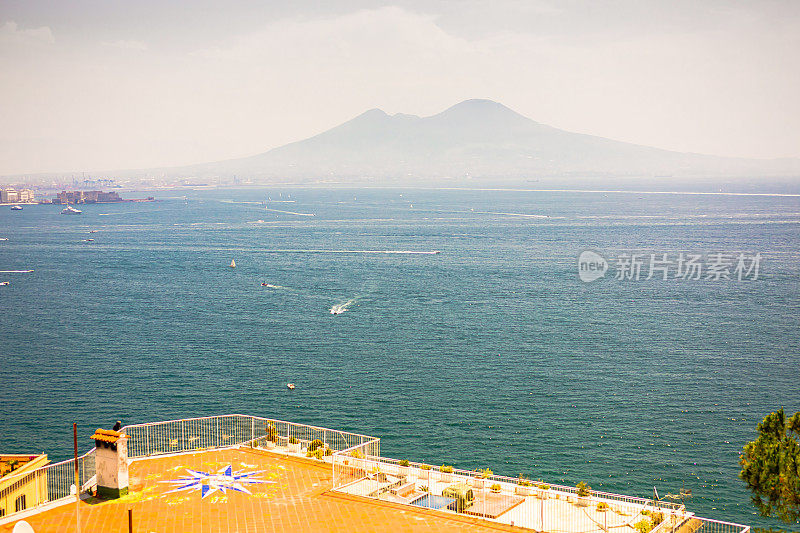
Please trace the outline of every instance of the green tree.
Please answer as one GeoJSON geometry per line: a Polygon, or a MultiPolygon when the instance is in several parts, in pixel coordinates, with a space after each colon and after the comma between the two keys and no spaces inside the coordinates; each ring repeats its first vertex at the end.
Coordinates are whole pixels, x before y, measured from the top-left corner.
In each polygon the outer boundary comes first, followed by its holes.
{"type": "Polygon", "coordinates": [[[740,477],[753,493],[752,500],[762,516],[769,517],[776,516],[786,522],[791,523],[800,520],[800,411],[786,421],[783,409],[768,415],[757,426],[759,434],[756,440],[745,445],[740,461],[741,470],[740,477]]]}

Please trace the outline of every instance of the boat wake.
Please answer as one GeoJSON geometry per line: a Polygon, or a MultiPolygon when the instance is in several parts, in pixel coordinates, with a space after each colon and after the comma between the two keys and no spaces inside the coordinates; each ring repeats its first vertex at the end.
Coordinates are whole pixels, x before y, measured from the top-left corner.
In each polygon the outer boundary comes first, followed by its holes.
{"type": "Polygon", "coordinates": [[[274,212],[292,215],[301,216],[314,217],[315,215],[316,214],[310,213],[304,213],[288,211],[268,208],[265,208],[266,211],[274,212]]]}
{"type": "Polygon", "coordinates": [[[0,270],[0,273],[29,273],[33,272],[33,270],[0,270]]]}
{"type": "Polygon", "coordinates": [[[355,303],[356,303],[357,299],[351,299],[343,303],[333,305],[330,309],[330,313],[334,315],[342,314],[346,311],[355,303]]]}
{"type": "Polygon", "coordinates": [[[474,213],[481,214],[496,215],[503,216],[520,217],[529,218],[546,219],[551,217],[547,215],[533,214],[520,213],[500,212],[489,212],[477,211],[474,213]]]}

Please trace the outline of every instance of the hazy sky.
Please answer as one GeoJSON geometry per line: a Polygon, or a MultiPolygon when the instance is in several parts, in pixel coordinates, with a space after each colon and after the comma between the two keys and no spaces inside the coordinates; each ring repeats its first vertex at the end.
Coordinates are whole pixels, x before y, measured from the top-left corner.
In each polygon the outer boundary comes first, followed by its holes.
{"type": "Polygon", "coordinates": [[[375,106],[386,111],[430,115],[467,98],[492,98],[535,120],[560,128],[676,150],[749,157],[800,157],[800,0],[749,1],[685,0],[540,0],[348,2],[104,0],[1,0],[0,5],[0,173],[110,169],[186,164],[249,155],[318,133],[375,106]]]}

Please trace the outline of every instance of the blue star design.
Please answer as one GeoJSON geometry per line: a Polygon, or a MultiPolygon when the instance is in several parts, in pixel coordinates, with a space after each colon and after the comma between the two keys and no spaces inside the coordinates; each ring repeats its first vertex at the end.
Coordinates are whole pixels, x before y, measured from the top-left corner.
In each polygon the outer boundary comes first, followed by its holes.
{"type": "Polygon", "coordinates": [[[177,486],[164,494],[184,491],[200,490],[202,499],[218,491],[226,494],[228,490],[245,493],[252,494],[245,486],[254,484],[275,483],[274,481],[268,481],[254,477],[265,471],[244,472],[244,470],[233,472],[231,464],[215,472],[211,473],[186,469],[189,475],[183,476],[175,480],[161,481],[161,483],[170,483],[177,486]]]}

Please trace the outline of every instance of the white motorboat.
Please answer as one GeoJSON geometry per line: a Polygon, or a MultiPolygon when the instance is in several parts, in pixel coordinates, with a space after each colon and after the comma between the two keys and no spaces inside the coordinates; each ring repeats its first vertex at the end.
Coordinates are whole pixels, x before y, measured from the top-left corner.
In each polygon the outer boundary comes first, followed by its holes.
{"type": "Polygon", "coordinates": [[[70,205],[69,204],[66,208],[61,211],[61,214],[72,215],[82,214],[82,211],[75,208],[70,205]]]}

